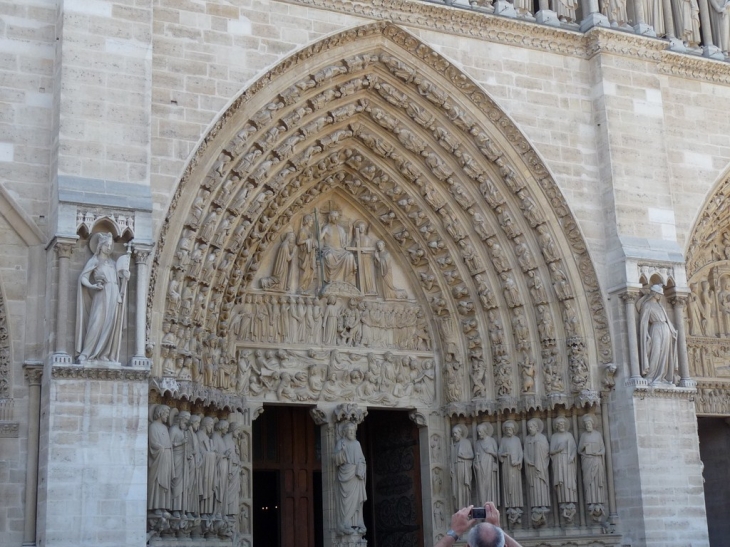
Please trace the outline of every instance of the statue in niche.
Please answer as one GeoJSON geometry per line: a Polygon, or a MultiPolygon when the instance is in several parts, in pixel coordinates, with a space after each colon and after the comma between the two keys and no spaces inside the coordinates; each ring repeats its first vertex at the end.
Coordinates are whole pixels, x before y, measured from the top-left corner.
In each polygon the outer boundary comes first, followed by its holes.
{"type": "Polygon", "coordinates": [[[296,254],[296,248],[295,236],[292,231],[288,231],[281,237],[281,241],[276,256],[271,276],[261,280],[261,285],[263,289],[279,289],[288,292],[291,290],[293,260],[296,254]]]}
{"type": "Polygon", "coordinates": [[[148,510],[159,516],[170,518],[171,514],[167,511],[172,508],[172,491],[171,484],[173,472],[173,450],[168,428],[166,423],[170,415],[170,408],[166,405],[155,405],[150,412],[152,420],[148,430],[148,490],[147,494],[148,510]]]}
{"type": "Polygon", "coordinates": [[[202,427],[198,432],[199,447],[201,454],[201,464],[199,470],[200,500],[199,511],[200,515],[213,515],[215,508],[215,496],[214,492],[216,487],[217,465],[218,456],[216,452],[212,437],[214,424],[214,418],[208,416],[203,418],[202,423],[202,427]]]}
{"type": "Polygon", "coordinates": [[[704,310],[701,304],[699,295],[697,293],[697,283],[691,285],[691,292],[689,296],[688,309],[689,333],[695,336],[703,336],[703,324],[707,322],[704,317],[704,310]]]}
{"type": "Polygon", "coordinates": [[[527,422],[528,435],[525,440],[524,453],[524,459],[529,495],[529,501],[532,508],[531,518],[534,526],[538,526],[546,524],[545,516],[547,508],[551,506],[548,468],[550,459],[550,448],[547,439],[543,433],[543,422],[538,418],[533,418],[527,422]]]}
{"type": "Polygon", "coordinates": [[[359,442],[356,438],[357,423],[349,421],[340,426],[340,438],[337,442],[334,452],[334,462],[337,469],[337,532],[342,535],[365,534],[366,530],[363,518],[363,505],[367,498],[365,485],[366,481],[366,461],[359,442]]]}
{"type": "Polygon", "coordinates": [[[517,427],[513,420],[507,420],[502,425],[503,436],[499,449],[499,456],[502,466],[503,502],[509,522],[513,525],[521,522],[523,502],[522,485],[522,478],[523,452],[520,440],[515,435],[517,427]]]}
{"type": "Polygon", "coordinates": [[[322,343],[325,345],[336,345],[338,332],[337,331],[339,310],[337,306],[337,301],[335,296],[331,295],[327,299],[327,303],[323,313],[323,330],[322,343]]]}
{"type": "Polygon", "coordinates": [[[715,329],[715,315],[716,317],[714,306],[715,296],[715,292],[710,286],[709,281],[705,280],[701,282],[702,289],[700,299],[704,312],[703,331],[705,336],[714,336],[716,332],[715,329]]]}
{"type": "Polygon", "coordinates": [[[320,236],[322,247],[321,251],[323,262],[325,282],[330,283],[338,281],[348,283],[354,286],[357,269],[354,255],[345,248],[348,242],[347,231],[339,223],[339,212],[333,209],[328,214],[328,221],[321,229],[320,236]]]}
{"type": "Polygon", "coordinates": [[[600,520],[605,513],[606,485],[606,478],[604,458],[605,447],[601,433],[595,429],[596,418],[591,414],[586,414],[581,418],[586,430],[581,434],[578,446],[578,454],[580,454],[585,500],[593,520],[600,520]]]}
{"type": "Polygon", "coordinates": [[[315,275],[316,267],[316,241],[313,235],[312,228],[314,220],[311,215],[304,215],[297,238],[299,274],[299,288],[300,292],[305,293],[309,292],[315,275]]]}
{"type": "Polygon", "coordinates": [[[546,224],[541,224],[536,227],[538,234],[537,239],[546,262],[552,262],[559,259],[559,252],[550,232],[546,224]]]}
{"type": "Polygon", "coordinates": [[[473,467],[474,453],[471,441],[468,438],[468,432],[467,427],[463,424],[455,424],[452,429],[451,463],[452,467],[451,472],[452,494],[455,507],[465,507],[470,505],[471,495],[471,486],[473,467]]]}
{"type": "Polygon", "coordinates": [[[431,458],[435,462],[440,462],[442,454],[441,451],[441,440],[439,435],[435,434],[430,437],[431,458]]]}
{"type": "Polygon", "coordinates": [[[187,476],[186,470],[187,456],[187,438],[189,435],[188,428],[190,416],[189,412],[183,411],[176,414],[169,429],[170,440],[172,447],[172,467],[171,488],[172,498],[171,503],[172,515],[177,518],[181,517],[181,512],[187,512],[187,503],[186,490],[191,486],[186,482],[187,476]]]}
{"type": "Polygon", "coordinates": [[[476,480],[477,498],[478,503],[488,499],[498,505],[499,503],[498,473],[499,467],[498,463],[499,453],[497,443],[493,436],[493,427],[491,423],[487,422],[483,422],[477,426],[477,439],[474,445],[474,472],[476,480]]]}
{"type": "Polygon", "coordinates": [[[639,310],[639,355],[642,375],[652,384],[673,384],[675,370],[678,364],[677,357],[677,332],[670,322],[667,313],[660,301],[663,295],[663,287],[657,284],[652,286],[649,293],[638,300],[636,305],[639,310]]]}
{"type": "Polygon", "coordinates": [[[381,283],[382,294],[385,299],[406,299],[407,295],[406,291],[396,288],[393,279],[393,266],[391,254],[385,248],[385,243],[381,240],[376,242],[374,258],[378,271],[381,283]]]}
{"type": "Polygon", "coordinates": [[[569,420],[563,416],[559,416],[553,422],[554,432],[550,441],[550,454],[553,472],[553,485],[557,493],[557,498],[562,515],[567,522],[572,522],[575,512],[575,504],[578,500],[577,493],[577,448],[573,436],[569,431],[569,420]]]}
{"type": "Polygon", "coordinates": [[[367,232],[368,224],[361,220],[357,220],[354,225],[355,233],[352,243],[348,250],[352,251],[356,254],[357,264],[359,289],[363,295],[376,295],[377,291],[375,277],[374,254],[376,250],[370,237],[367,232]]]}
{"type": "Polygon", "coordinates": [[[88,261],[81,272],[78,283],[76,326],[76,348],[79,363],[96,360],[117,362],[119,358],[122,330],[126,306],[126,288],[130,275],[129,271],[131,248],[115,261],[111,257],[113,242],[111,233],[97,233],[92,236],[89,245],[93,255],[88,261]]]}

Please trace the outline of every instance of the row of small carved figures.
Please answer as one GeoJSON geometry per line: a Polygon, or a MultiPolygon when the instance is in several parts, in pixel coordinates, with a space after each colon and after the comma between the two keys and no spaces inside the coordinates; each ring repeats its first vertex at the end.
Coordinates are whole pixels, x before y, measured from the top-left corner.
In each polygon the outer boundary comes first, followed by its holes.
{"type": "MultiPolygon", "coordinates": [[[[531,522],[534,527],[545,526],[552,502],[550,486],[554,489],[561,515],[566,523],[573,523],[578,501],[578,455],[581,461],[584,501],[592,518],[596,523],[606,519],[605,504],[607,497],[605,447],[602,434],[594,427],[597,422],[595,415],[586,414],[580,418],[585,429],[577,441],[569,429],[570,420],[562,415],[552,420],[554,431],[549,440],[543,433],[543,421],[538,417],[527,421],[524,442],[519,439],[517,422],[507,419],[502,425],[503,434],[499,443],[493,437],[493,424],[486,422],[477,425],[477,440],[473,443],[468,437],[468,427],[463,424],[453,425],[450,455],[452,490],[456,502],[471,499],[473,485],[478,499],[490,499],[505,506],[508,520],[513,526],[521,522],[526,500],[531,508],[531,522]],[[498,478],[501,463],[501,497],[498,478]],[[523,477],[527,483],[527,489],[523,490],[523,477]],[[523,491],[528,492],[527,500],[523,491]]],[[[441,461],[441,438],[433,434],[430,442],[432,458],[436,462],[441,461]]],[[[440,472],[432,475],[434,491],[437,495],[442,489],[440,472]]]]}
{"type": "Polygon", "coordinates": [[[431,344],[427,320],[421,308],[410,304],[396,305],[385,303],[363,301],[353,298],[346,304],[338,304],[335,296],[320,300],[310,297],[286,297],[247,295],[239,313],[234,315],[231,321],[231,330],[239,340],[269,343],[277,342],[308,343],[331,345],[377,347],[422,350],[430,350],[431,344]]]}
{"type": "Polygon", "coordinates": [[[150,406],[150,424],[148,432],[148,534],[200,535],[228,537],[235,532],[250,530],[250,507],[242,501],[250,497],[249,472],[243,465],[249,458],[249,437],[241,422],[227,420],[178,410],[163,404],[150,406]]]}

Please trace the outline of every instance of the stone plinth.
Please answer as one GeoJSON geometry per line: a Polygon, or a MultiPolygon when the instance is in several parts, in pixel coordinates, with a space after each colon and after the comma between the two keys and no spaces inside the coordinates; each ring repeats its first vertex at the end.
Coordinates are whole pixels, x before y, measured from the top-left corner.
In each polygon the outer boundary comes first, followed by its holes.
{"type": "Polygon", "coordinates": [[[146,544],[146,539],[148,371],[121,367],[94,368],[78,366],[54,367],[45,382],[41,421],[37,544],[50,547],[89,545],[102,546],[140,546],[146,544]]]}

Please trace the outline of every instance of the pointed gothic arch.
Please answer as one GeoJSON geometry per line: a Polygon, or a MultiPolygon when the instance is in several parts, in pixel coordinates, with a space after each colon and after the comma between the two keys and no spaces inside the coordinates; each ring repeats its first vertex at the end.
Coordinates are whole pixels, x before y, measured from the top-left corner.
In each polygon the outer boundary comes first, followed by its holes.
{"type": "MultiPolygon", "coordinates": [[[[596,401],[613,356],[605,307],[584,238],[564,198],[541,159],[512,121],[476,83],[420,40],[393,24],[377,23],[335,34],[290,56],[242,93],[210,131],[181,179],[160,232],[152,276],[148,318],[155,347],[153,377],[179,377],[196,385],[207,383],[189,373],[196,360],[209,362],[233,347],[231,328],[247,294],[265,294],[261,284],[284,231],[298,228],[303,215],[337,194],[383,238],[409,287],[409,301],[429,313],[427,326],[440,381],[432,406],[447,404],[449,414],[581,405],[596,401]],[[195,349],[183,342],[192,339],[208,341],[195,349]]],[[[230,383],[221,389],[208,385],[204,393],[236,391],[230,383]]]]}

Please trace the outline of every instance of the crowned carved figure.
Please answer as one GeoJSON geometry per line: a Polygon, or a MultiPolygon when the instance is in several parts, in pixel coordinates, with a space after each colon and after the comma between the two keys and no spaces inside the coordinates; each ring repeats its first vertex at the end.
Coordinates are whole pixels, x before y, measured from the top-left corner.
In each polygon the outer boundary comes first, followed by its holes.
{"type": "Polygon", "coordinates": [[[112,233],[97,233],[92,236],[89,245],[93,254],[84,267],[79,278],[78,285],[76,324],[76,349],[79,363],[98,360],[118,362],[126,298],[126,289],[130,274],[129,268],[131,248],[116,261],[111,257],[113,242],[112,233]]]}
{"type": "Polygon", "coordinates": [[[322,256],[325,281],[331,283],[339,281],[355,285],[357,268],[355,257],[346,247],[349,240],[347,232],[339,223],[339,211],[331,210],[328,215],[328,222],[321,228],[320,237],[322,247],[321,252],[322,256]]]}

